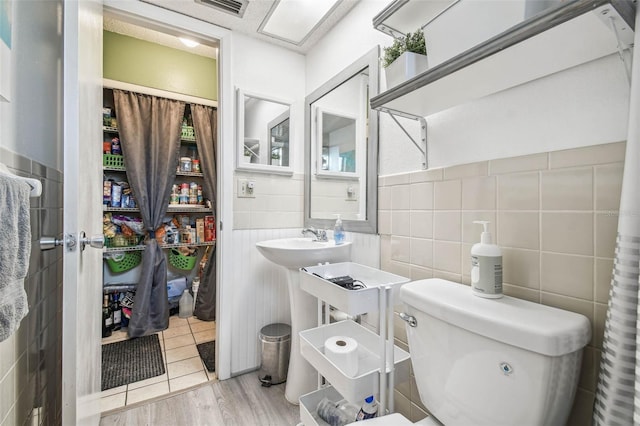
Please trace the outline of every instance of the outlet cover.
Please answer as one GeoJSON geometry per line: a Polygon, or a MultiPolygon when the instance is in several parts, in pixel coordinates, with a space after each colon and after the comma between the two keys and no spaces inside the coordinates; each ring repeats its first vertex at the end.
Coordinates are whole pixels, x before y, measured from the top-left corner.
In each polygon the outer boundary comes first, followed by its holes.
{"type": "Polygon", "coordinates": [[[237,198],[255,198],[254,191],[253,192],[254,181],[249,181],[248,179],[240,178],[237,181],[237,198]]]}

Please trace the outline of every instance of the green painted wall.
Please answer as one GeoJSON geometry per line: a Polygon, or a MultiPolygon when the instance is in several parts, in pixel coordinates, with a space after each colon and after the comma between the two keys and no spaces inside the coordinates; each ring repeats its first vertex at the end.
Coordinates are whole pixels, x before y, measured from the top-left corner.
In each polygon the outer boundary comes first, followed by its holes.
{"type": "Polygon", "coordinates": [[[215,59],[197,55],[134,38],[111,32],[104,31],[103,52],[104,57],[103,74],[105,78],[168,91],[214,100],[218,99],[217,86],[217,64],[215,59]]]}

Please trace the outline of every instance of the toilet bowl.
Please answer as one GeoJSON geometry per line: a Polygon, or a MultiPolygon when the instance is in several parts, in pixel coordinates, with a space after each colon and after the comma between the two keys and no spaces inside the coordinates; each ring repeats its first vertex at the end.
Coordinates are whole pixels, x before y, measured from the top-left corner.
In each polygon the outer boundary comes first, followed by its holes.
{"type": "MultiPolygon", "coordinates": [[[[415,424],[424,425],[492,425],[566,425],[577,387],[583,350],[591,337],[591,327],[587,318],[582,315],[543,305],[505,296],[499,299],[488,299],[474,296],[470,287],[440,279],[427,279],[404,284],[400,290],[400,298],[403,303],[412,364],[421,400],[433,415],[415,424]]],[[[398,413],[367,420],[367,425],[408,425],[413,424],[398,413]]]]}

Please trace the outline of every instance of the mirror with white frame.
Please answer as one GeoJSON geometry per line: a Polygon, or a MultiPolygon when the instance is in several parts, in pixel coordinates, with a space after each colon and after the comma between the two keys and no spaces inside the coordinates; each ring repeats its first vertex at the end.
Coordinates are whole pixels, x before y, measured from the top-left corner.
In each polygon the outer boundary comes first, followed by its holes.
{"type": "Polygon", "coordinates": [[[358,232],[377,233],[377,162],[378,112],[370,110],[369,99],[379,91],[378,48],[374,48],[308,96],[305,101],[305,225],[323,229],[332,229],[337,214],[341,215],[345,230],[358,232]]]}
{"type": "Polygon", "coordinates": [[[236,168],[240,170],[250,170],[260,172],[293,174],[292,162],[292,145],[290,139],[290,102],[236,89],[237,115],[237,161],[236,168]]]}

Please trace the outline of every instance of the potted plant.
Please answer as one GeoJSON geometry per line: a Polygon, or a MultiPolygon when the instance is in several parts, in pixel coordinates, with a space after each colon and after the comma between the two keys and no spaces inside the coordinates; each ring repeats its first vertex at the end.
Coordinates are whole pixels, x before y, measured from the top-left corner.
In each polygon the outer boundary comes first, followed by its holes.
{"type": "Polygon", "coordinates": [[[272,165],[280,165],[280,154],[276,152],[271,153],[272,165]]]}
{"type": "Polygon", "coordinates": [[[251,161],[252,152],[246,147],[244,149],[244,162],[246,163],[250,163],[251,161]]]}
{"type": "Polygon", "coordinates": [[[393,44],[389,47],[384,48],[383,66],[385,67],[385,71],[387,83],[387,89],[395,86],[425,71],[428,67],[425,39],[422,29],[418,29],[413,33],[408,33],[406,37],[395,39],[393,44]]]}

